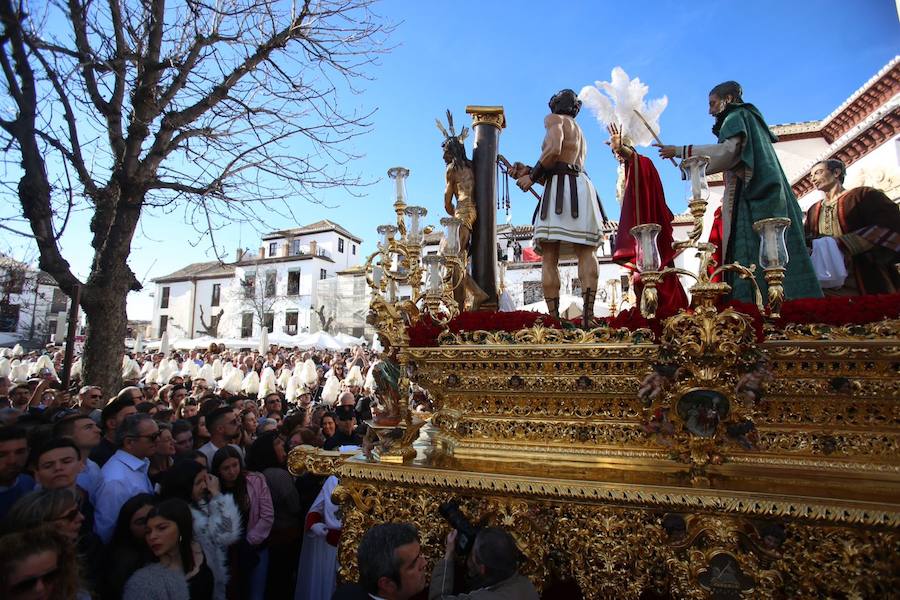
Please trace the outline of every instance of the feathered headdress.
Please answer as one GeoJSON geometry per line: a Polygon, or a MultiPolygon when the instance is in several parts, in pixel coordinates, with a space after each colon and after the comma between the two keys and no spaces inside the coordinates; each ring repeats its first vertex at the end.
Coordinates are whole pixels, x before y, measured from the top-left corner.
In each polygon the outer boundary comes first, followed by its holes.
{"type": "Polygon", "coordinates": [[[437,127],[445,137],[445,141],[455,137],[461,144],[466,138],[469,131],[467,127],[463,127],[459,135],[456,136],[452,114],[449,109],[446,112],[449,130],[449,133],[444,127],[442,123],[439,119],[435,119],[437,127]]]}
{"type": "Polygon", "coordinates": [[[607,126],[611,124],[619,125],[624,139],[632,146],[649,146],[654,140],[653,136],[634,111],[639,112],[658,135],[659,131],[659,119],[668,102],[667,96],[647,101],[643,100],[649,91],[649,87],[637,78],[631,79],[621,67],[617,66],[611,72],[611,81],[597,81],[594,86],[584,86],[578,96],[602,125],[607,126]]]}

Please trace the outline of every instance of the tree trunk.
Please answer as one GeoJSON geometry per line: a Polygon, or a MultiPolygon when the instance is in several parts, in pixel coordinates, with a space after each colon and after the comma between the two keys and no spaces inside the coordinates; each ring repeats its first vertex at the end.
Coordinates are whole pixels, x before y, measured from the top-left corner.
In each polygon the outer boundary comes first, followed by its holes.
{"type": "MultiPolygon", "coordinates": [[[[118,283],[113,286],[101,289],[94,286],[85,286],[81,304],[87,319],[88,333],[82,357],[82,383],[101,386],[105,400],[115,396],[122,387],[122,366],[127,325],[126,301],[129,290],[127,283],[118,283]]],[[[129,281],[127,277],[113,279],[123,282],[129,281]]]]}

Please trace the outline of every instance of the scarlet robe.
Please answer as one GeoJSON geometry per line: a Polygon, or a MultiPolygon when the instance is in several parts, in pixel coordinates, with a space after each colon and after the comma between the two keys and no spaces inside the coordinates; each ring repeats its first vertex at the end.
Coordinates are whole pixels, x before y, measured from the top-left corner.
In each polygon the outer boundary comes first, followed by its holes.
{"type": "MultiPolygon", "coordinates": [[[[614,262],[625,266],[634,271],[637,256],[635,239],[630,234],[630,228],[640,224],[657,223],[662,227],[657,239],[662,267],[674,267],[675,252],[672,247],[673,237],[673,215],[666,204],[664,193],[658,172],[650,159],[634,151],[626,163],[625,189],[616,240],[616,247],[613,257],[614,262]]],[[[659,304],[657,313],[661,315],[671,315],[688,306],[687,297],[676,274],[667,274],[658,285],[659,304]]],[[[640,298],[643,286],[638,275],[635,271],[634,284],[636,298],[640,298]]]]}

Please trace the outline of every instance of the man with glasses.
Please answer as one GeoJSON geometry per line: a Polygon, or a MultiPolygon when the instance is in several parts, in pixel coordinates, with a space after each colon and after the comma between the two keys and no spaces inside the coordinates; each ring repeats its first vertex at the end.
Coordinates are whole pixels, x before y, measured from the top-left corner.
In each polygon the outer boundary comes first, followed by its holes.
{"type": "Polygon", "coordinates": [[[283,417],[282,410],[282,404],[281,395],[277,392],[273,392],[265,396],[263,411],[266,418],[276,418],[276,414],[279,420],[283,417]]]}
{"type": "Polygon", "coordinates": [[[153,494],[153,488],[148,476],[149,458],[155,454],[159,435],[159,427],[150,415],[143,413],[127,416],[117,430],[116,435],[119,448],[101,470],[102,480],[97,496],[95,523],[95,530],[104,543],[109,543],[114,530],[120,509],[125,502],[135,495],[142,493],[153,494]]]}
{"type": "Polygon", "coordinates": [[[90,458],[101,467],[110,459],[117,450],[116,437],[116,431],[125,418],[137,412],[135,402],[126,388],[119,396],[108,403],[101,411],[101,422],[104,432],[99,444],[90,454],[90,458]]]}
{"type": "Polygon", "coordinates": [[[92,419],[99,425],[101,420],[101,411],[99,407],[102,397],[102,391],[100,387],[87,385],[81,388],[79,392],[79,412],[83,415],[88,416],[92,419]]]}

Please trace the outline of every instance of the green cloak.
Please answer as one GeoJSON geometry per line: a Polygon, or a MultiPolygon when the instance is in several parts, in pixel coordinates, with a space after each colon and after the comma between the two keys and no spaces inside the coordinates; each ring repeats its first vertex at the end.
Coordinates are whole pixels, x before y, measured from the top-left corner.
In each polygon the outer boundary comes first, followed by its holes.
{"type": "MultiPolygon", "coordinates": [[[[736,103],[729,105],[718,119],[713,131],[721,143],[740,134],[744,141],[738,165],[745,167],[746,179],[737,179],[728,248],[723,251],[725,264],[736,261],[745,266],[757,264],[756,279],[765,300],[767,287],[765,283],[763,270],[759,267],[759,237],[752,227],[754,222],[765,218],[786,217],[792,219],[785,236],[789,258],[784,281],[785,299],[822,297],[822,292],[811,262],[804,238],[802,214],[798,203],[779,163],[773,144],[778,139],[770,131],[761,114],[752,104],[736,103]]],[[[733,287],[732,295],[735,299],[751,302],[754,298],[752,286],[749,281],[732,276],[727,280],[733,287]]]]}

